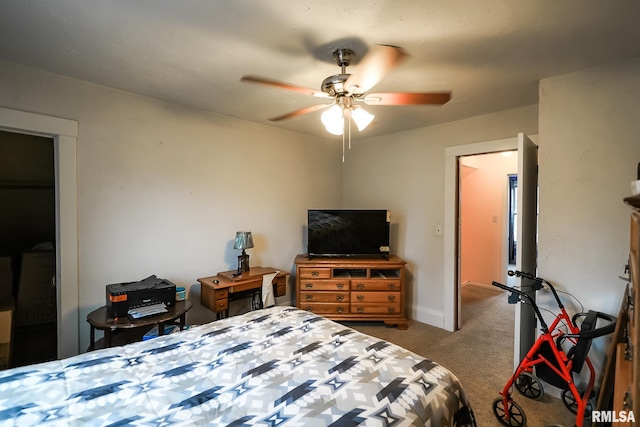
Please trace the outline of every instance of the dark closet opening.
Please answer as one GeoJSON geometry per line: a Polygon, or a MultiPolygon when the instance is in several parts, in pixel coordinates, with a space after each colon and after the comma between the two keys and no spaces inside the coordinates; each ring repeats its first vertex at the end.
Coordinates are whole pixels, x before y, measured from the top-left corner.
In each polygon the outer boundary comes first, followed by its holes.
{"type": "Polygon", "coordinates": [[[0,131],[0,199],[3,207],[0,211],[0,267],[4,269],[0,277],[0,298],[8,299],[14,308],[13,315],[13,332],[11,336],[11,351],[9,365],[13,367],[57,359],[56,266],[55,241],[56,234],[54,141],[50,138],[34,135],[0,131]]]}

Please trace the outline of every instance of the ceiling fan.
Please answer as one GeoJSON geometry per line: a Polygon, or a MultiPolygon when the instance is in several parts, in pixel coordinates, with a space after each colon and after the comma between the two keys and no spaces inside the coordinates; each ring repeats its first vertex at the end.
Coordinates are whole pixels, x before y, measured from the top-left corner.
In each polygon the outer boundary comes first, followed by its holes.
{"type": "Polygon", "coordinates": [[[321,118],[328,132],[337,135],[343,135],[343,149],[345,128],[348,132],[350,142],[350,124],[352,119],[360,131],[366,128],[375,117],[363,109],[359,104],[374,105],[443,105],[451,99],[451,92],[429,92],[425,93],[395,92],[367,93],[391,71],[409,56],[402,48],[388,45],[375,45],[368,54],[364,56],[354,74],[347,74],[346,70],[355,55],[351,49],[345,48],[334,50],[333,56],[341,70],[340,74],[330,76],[323,80],[320,91],[253,75],[246,75],[241,78],[242,81],[265,85],[332,100],[334,102],[317,104],[302,108],[286,114],[269,119],[273,121],[280,121],[316,111],[326,109],[321,118]]]}

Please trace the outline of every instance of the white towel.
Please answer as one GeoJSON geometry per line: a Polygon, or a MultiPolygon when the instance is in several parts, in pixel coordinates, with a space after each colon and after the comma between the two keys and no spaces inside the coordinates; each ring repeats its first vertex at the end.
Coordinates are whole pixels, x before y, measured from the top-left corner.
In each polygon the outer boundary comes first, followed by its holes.
{"type": "Polygon", "coordinates": [[[262,297],[263,309],[275,305],[275,301],[272,284],[273,280],[280,271],[276,271],[276,272],[268,274],[263,275],[262,292],[262,297]]]}

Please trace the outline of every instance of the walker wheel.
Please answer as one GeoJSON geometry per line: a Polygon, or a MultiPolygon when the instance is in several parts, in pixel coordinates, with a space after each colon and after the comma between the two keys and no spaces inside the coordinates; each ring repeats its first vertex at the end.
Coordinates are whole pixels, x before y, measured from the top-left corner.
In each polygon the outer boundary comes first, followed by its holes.
{"type": "Polygon", "coordinates": [[[526,426],[526,417],[521,407],[513,401],[509,399],[508,406],[508,414],[505,410],[502,396],[493,402],[493,412],[502,425],[510,427],[522,427],[526,426]]]}
{"type": "MultiPolygon", "coordinates": [[[[565,389],[562,394],[562,400],[565,405],[572,413],[577,414],[578,406],[577,402],[570,389],[565,389]]],[[[583,416],[585,418],[591,418],[591,415],[593,407],[591,399],[590,398],[587,402],[583,416]]]]}
{"type": "Polygon", "coordinates": [[[515,381],[515,385],[518,391],[524,396],[531,399],[538,400],[544,395],[543,385],[538,378],[528,372],[524,372],[519,375],[515,381]]]}

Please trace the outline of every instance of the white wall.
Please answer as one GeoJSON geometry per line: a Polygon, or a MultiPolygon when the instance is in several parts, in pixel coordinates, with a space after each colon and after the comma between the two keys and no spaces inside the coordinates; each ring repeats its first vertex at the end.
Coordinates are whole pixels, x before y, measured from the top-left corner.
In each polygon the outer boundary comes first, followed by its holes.
{"type": "MultiPolygon", "coordinates": [[[[80,351],[87,349],[89,334],[86,314],[105,303],[105,284],[137,280],[154,274],[191,288],[190,300],[199,303],[199,286],[193,286],[197,278],[236,268],[238,251],[232,248],[235,231],[252,230],[255,247],[249,251],[252,265],[270,266],[291,272],[295,255],[305,251],[306,210],[312,206],[339,206],[341,182],[340,147],[331,140],[299,135],[162,102],[154,99],[6,63],[0,65],[0,106],[76,120],[79,128],[77,142],[80,351]]],[[[189,315],[189,321],[195,323],[212,320],[212,313],[195,306],[189,315]]],[[[290,289],[284,303],[293,296],[290,289]]]]}
{"type": "Polygon", "coordinates": [[[617,313],[625,283],[619,278],[628,259],[629,245],[629,207],[623,203],[623,198],[630,195],[630,182],[635,179],[637,166],[640,161],[640,122],[637,115],[640,110],[640,58],[620,63],[608,65],[542,81],[540,88],[539,186],[540,191],[539,246],[539,271],[578,296],[587,307],[617,313]]]}
{"type": "Polygon", "coordinates": [[[435,225],[444,225],[444,201],[445,147],[515,137],[520,131],[529,134],[537,134],[537,104],[516,109],[476,117],[470,119],[363,140],[352,140],[352,151],[348,153],[343,174],[343,204],[352,208],[364,208],[375,207],[392,210],[392,250],[407,261],[407,276],[410,318],[439,327],[444,327],[444,286],[454,286],[454,284],[443,284],[444,266],[444,249],[443,236],[434,235],[435,225]]]}
{"type": "MultiPolygon", "coordinates": [[[[623,198],[630,195],[630,182],[635,179],[637,166],[640,161],[640,57],[630,60],[544,80],[540,84],[539,186],[540,190],[539,243],[539,274],[580,299],[586,309],[600,310],[614,315],[618,313],[625,284],[618,276],[623,274],[629,251],[629,225],[630,207],[623,203],[623,198]]],[[[600,347],[604,343],[593,343],[600,347]]]]}

